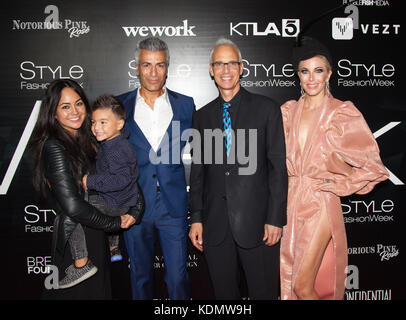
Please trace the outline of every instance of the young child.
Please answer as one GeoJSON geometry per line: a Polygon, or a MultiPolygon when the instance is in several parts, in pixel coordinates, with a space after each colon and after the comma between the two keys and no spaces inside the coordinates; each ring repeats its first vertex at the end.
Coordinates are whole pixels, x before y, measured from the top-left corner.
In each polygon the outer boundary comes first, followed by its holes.
{"type": "MultiPolygon", "coordinates": [[[[92,131],[97,140],[101,142],[98,150],[96,164],[96,173],[85,175],[82,180],[83,188],[89,191],[89,202],[106,215],[117,216],[129,213],[130,207],[135,208],[139,206],[138,199],[139,193],[137,182],[139,171],[136,159],[136,153],[134,148],[128,140],[129,133],[123,129],[126,116],[125,109],[115,97],[105,93],[95,101],[92,110],[92,131]],[[97,191],[97,194],[92,194],[92,191],[97,191]]],[[[89,278],[97,272],[97,267],[93,265],[87,255],[86,243],[82,226],[78,224],[69,241],[72,256],[75,261],[67,270],[67,276],[59,282],[59,289],[67,288],[75,285],[89,278]],[[81,269],[76,266],[86,264],[81,269]]],[[[118,261],[122,259],[121,253],[119,249],[119,234],[110,234],[109,239],[111,261],[118,261]]]]}

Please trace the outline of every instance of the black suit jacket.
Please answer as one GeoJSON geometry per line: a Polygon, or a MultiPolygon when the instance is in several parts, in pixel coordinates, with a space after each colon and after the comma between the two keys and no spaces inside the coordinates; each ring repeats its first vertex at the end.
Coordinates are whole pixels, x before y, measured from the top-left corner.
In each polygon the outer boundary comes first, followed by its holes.
{"type": "Polygon", "coordinates": [[[236,156],[235,164],[227,164],[225,154],[221,165],[215,163],[214,138],[211,149],[208,145],[207,129],[222,129],[222,110],[219,97],[194,113],[193,128],[199,131],[201,140],[195,138],[192,142],[192,161],[190,183],[190,195],[191,223],[198,222],[203,222],[203,238],[204,244],[215,246],[221,243],[225,236],[229,225],[233,236],[238,245],[245,248],[252,248],[261,244],[264,233],[264,223],[280,227],[286,224],[287,178],[284,132],[280,109],[274,101],[264,96],[252,94],[241,87],[239,94],[241,95],[239,104],[233,107],[231,118],[232,128],[235,133],[233,140],[233,146],[239,153],[245,149],[245,155],[249,155],[249,129],[257,133],[256,139],[257,149],[251,156],[256,158],[249,161],[256,161],[256,170],[251,174],[245,175],[241,174],[241,169],[246,169],[250,164],[244,163],[243,158],[236,156]],[[237,129],[245,129],[244,135],[237,129]],[[206,157],[211,150],[211,157],[206,157]],[[199,147],[203,151],[199,155],[199,147]],[[204,134],[206,128],[206,138],[204,134]]]}

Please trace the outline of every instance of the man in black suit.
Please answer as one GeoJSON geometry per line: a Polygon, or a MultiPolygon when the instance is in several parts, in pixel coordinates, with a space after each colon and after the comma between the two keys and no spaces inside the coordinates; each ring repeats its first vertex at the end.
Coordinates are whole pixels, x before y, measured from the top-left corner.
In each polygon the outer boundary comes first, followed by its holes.
{"type": "Polygon", "coordinates": [[[243,65],[240,51],[234,43],[227,39],[220,39],[216,43],[211,55],[210,74],[214,79],[221,95],[196,112],[193,118],[193,128],[200,133],[200,138],[192,141],[192,161],[190,183],[191,217],[191,225],[189,236],[194,246],[204,252],[217,299],[240,299],[239,272],[241,264],[247,281],[249,297],[253,299],[277,299],[279,292],[279,242],[282,232],[282,228],[286,223],[287,175],[285,155],[285,143],[281,113],[274,101],[264,96],[250,93],[240,86],[240,78],[243,72],[243,65]],[[229,123],[226,112],[230,113],[232,133],[230,142],[224,123],[229,123]],[[225,133],[220,145],[212,142],[216,139],[215,131],[225,133]],[[223,103],[231,104],[224,109],[223,103]],[[226,150],[231,143],[231,151],[226,150]]]}

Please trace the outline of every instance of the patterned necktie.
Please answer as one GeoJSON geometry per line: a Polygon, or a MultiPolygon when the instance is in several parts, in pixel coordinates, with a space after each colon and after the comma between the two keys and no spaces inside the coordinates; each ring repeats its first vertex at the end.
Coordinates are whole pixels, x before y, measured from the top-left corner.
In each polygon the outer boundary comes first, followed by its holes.
{"type": "Polygon", "coordinates": [[[223,131],[225,138],[224,140],[225,144],[226,151],[227,157],[229,156],[231,148],[232,141],[231,124],[231,119],[229,109],[231,105],[230,103],[223,103],[223,127],[224,131],[223,131]]]}

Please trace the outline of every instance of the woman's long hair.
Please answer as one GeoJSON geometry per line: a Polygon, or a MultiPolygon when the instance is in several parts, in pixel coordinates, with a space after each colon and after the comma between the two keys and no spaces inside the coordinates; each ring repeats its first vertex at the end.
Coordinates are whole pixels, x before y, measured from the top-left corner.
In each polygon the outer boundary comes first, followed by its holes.
{"type": "Polygon", "coordinates": [[[40,194],[41,198],[45,198],[48,186],[41,160],[42,151],[45,141],[50,138],[54,138],[60,141],[66,149],[67,156],[70,164],[72,173],[79,187],[81,187],[82,176],[87,173],[88,166],[94,163],[96,156],[94,140],[93,136],[90,130],[91,126],[90,117],[90,106],[87,98],[81,86],[75,81],[68,79],[59,79],[53,81],[48,87],[43,98],[38,118],[29,145],[34,152],[34,163],[33,182],[35,190],[40,194]],[[85,105],[86,111],[85,120],[74,138],[63,128],[55,117],[58,105],[61,97],[61,93],[64,88],[72,88],[80,97],[85,105]]]}

